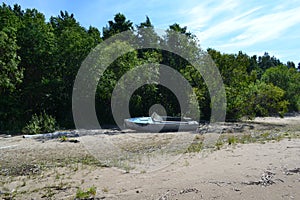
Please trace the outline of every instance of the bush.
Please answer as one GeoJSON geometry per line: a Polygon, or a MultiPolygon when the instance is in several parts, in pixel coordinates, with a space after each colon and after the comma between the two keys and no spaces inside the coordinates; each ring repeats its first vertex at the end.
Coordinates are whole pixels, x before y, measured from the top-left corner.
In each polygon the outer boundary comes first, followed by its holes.
{"type": "Polygon", "coordinates": [[[55,131],[58,128],[57,123],[54,117],[43,112],[40,115],[34,114],[31,119],[22,130],[22,133],[27,134],[34,134],[47,133],[55,131]]]}
{"type": "Polygon", "coordinates": [[[78,189],[76,193],[76,198],[74,199],[90,199],[90,198],[95,196],[96,194],[96,187],[93,186],[91,187],[85,191],[80,188],[78,189]]]}

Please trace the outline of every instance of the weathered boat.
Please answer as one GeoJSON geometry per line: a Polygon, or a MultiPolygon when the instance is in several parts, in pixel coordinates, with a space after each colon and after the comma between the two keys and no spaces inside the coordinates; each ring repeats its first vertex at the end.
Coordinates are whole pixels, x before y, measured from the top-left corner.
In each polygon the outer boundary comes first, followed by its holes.
{"type": "Polygon", "coordinates": [[[154,112],[150,117],[141,117],[125,119],[124,124],[125,128],[131,129],[139,131],[150,132],[156,132],[175,131],[194,131],[199,127],[199,123],[196,121],[194,121],[190,118],[182,117],[184,118],[178,117],[161,116],[154,112]]]}

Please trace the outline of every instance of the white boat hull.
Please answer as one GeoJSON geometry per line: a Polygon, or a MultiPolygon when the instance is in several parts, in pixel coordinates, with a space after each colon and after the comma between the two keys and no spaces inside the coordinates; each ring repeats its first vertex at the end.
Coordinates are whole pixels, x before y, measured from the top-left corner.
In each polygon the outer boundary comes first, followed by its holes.
{"type": "Polygon", "coordinates": [[[124,124],[125,128],[131,129],[144,132],[154,132],[175,131],[194,131],[199,127],[199,123],[195,121],[155,121],[150,117],[143,117],[139,118],[134,118],[126,119],[124,120],[124,124]]]}

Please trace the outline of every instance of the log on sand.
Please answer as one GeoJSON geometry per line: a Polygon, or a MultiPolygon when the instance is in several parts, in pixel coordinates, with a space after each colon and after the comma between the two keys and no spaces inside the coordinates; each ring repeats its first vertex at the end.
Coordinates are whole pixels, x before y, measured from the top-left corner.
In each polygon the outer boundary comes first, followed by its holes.
{"type": "Polygon", "coordinates": [[[27,138],[40,139],[49,139],[58,138],[63,136],[68,137],[79,137],[79,134],[74,131],[55,131],[57,132],[49,133],[42,134],[28,135],[23,135],[23,138],[27,138]]]}

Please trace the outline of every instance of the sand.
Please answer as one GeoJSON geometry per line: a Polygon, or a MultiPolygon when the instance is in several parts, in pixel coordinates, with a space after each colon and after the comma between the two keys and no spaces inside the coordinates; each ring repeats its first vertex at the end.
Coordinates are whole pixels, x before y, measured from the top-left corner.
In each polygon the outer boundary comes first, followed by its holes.
{"type": "Polygon", "coordinates": [[[20,136],[9,138],[0,138],[0,163],[1,167],[0,184],[0,197],[16,199],[74,199],[79,188],[85,191],[92,187],[96,187],[96,195],[90,195],[91,199],[152,199],[156,200],[181,199],[300,199],[300,137],[289,137],[300,133],[300,116],[294,116],[282,119],[273,117],[267,118],[258,118],[250,122],[255,128],[245,131],[255,133],[274,132],[289,135],[279,141],[273,140],[244,144],[224,145],[218,150],[214,148],[208,148],[200,152],[184,153],[173,149],[180,144],[182,149],[187,146],[191,138],[199,134],[191,133],[185,133],[177,134],[167,133],[159,135],[148,134],[138,135],[126,134],[82,136],[78,138],[79,143],[61,142],[57,139],[47,140],[24,139],[20,136]],[[114,159],[126,150],[127,159],[114,159]],[[93,141],[99,145],[96,149],[89,146],[93,141]],[[171,150],[162,152],[161,149],[171,150]],[[114,149],[120,150],[119,154],[114,149]]]}

